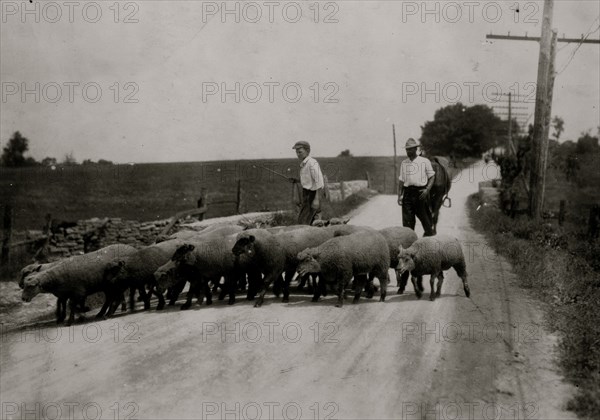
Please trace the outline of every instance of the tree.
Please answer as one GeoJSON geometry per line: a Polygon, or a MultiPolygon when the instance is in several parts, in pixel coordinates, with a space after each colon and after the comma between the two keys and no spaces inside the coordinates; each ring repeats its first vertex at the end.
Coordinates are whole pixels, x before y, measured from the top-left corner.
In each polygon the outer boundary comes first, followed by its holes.
{"type": "Polygon", "coordinates": [[[45,157],[41,162],[42,165],[47,166],[53,166],[57,165],[57,161],[56,158],[52,157],[45,157]]]}
{"type": "Polygon", "coordinates": [[[71,166],[72,165],[77,165],[77,162],[73,154],[73,152],[68,152],[70,153],[66,154],[65,155],[62,162],[63,165],[71,166]]]}
{"type": "Polygon", "coordinates": [[[420,141],[427,154],[453,156],[460,158],[467,157],[479,157],[487,150],[495,146],[508,131],[507,123],[494,114],[492,109],[484,105],[478,105],[467,107],[460,103],[439,109],[435,112],[433,121],[428,121],[422,127],[422,135],[420,141]]]}
{"type": "Polygon", "coordinates": [[[343,150],[338,156],[339,157],[353,157],[349,149],[345,149],[347,150],[343,150]]]}
{"type": "Polygon", "coordinates": [[[22,136],[20,132],[16,131],[10,139],[7,146],[3,148],[3,153],[0,159],[1,165],[9,167],[17,167],[24,166],[32,162],[25,159],[24,154],[28,149],[28,139],[22,136]]]}
{"type": "Polygon", "coordinates": [[[584,133],[581,133],[581,137],[577,140],[576,153],[579,154],[585,154],[594,153],[599,151],[599,141],[598,137],[592,137],[589,131],[584,133]]]}
{"type": "Polygon", "coordinates": [[[555,137],[556,141],[559,141],[560,136],[564,130],[564,121],[561,117],[555,116],[552,120],[552,126],[554,130],[553,136],[555,137]]]}

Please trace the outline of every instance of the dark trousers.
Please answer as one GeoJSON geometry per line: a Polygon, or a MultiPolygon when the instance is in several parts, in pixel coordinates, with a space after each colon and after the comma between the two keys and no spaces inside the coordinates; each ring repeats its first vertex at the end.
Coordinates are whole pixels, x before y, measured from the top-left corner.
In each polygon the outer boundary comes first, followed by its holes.
{"type": "Polygon", "coordinates": [[[402,204],[403,227],[408,227],[414,230],[416,221],[415,216],[418,218],[422,225],[424,230],[424,236],[433,236],[432,212],[429,206],[428,197],[424,199],[420,199],[420,195],[424,188],[408,186],[404,190],[402,204]]]}
{"type": "Polygon", "coordinates": [[[298,217],[298,224],[311,225],[316,216],[320,211],[320,209],[315,210],[311,208],[312,201],[314,200],[317,191],[303,189],[301,205],[300,210],[298,217]]]}

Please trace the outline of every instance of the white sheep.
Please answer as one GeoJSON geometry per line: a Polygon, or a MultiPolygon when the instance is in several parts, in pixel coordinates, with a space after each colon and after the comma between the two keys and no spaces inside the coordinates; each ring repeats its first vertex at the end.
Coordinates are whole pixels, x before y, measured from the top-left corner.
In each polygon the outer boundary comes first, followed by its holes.
{"type": "MultiPolygon", "coordinates": [[[[316,247],[303,250],[297,256],[299,263],[297,268],[299,275],[305,275],[309,273],[320,272],[321,281],[328,283],[336,283],[338,299],[336,306],[341,308],[344,298],[344,289],[354,275],[356,282],[354,303],[358,302],[368,276],[378,277],[381,288],[380,301],[385,301],[387,291],[389,260],[390,262],[389,249],[387,243],[383,235],[376,231],[364,231],[347,235],[337,236],[316,247]]],[[[318,299],[318,293],[314,296],[318,299]]]]}
{"type": "Polygon", "coordinates": [[[420,298],[424,289],[422,283],[422,276],[427,274],[431,275],[430,280],[430,301],[440,296],[443,282],[443,271],[454,268],[458,275],[462,280],[465,293],[468,298],[471,294],[467,280],[466,266],[464,256],[461,245],[456,238],[445,235],[435,235],[437,236],[426,237],[418,239],[409,247],[405,250],[401,245],[399,248],[397,270],[402,273],[407,271],[411,273],[411,278],[417,297],[420,298]],[[437,289],[434,293],[434,283],[436,277],[438,280],[437,289]]]}
{"type": "MultiPolygon", "coordinates": [[[[73,322],[76,305],[84,300],[88,295],[98,292],[106,292],[106,286],[104,280],[105,267],[114,260],[136,252],[135,248],[129,245],[115,244],[84,255],[79,255],[67,258],[44,270],[30,275],[24,280],[24,286],[21,299],[26,302],[31,301],[38,293],[52,293],[60,299],[69,299],[70,308],[69,325],[73,322]]],[[[108,296],[98,316],[104,313],[108,307],[109,302],[108,296]]]]}
{"type": "MultiPolygon", "coordinates": [[[[400,273],[396,268],[398,264],[398,250],[400,245],[405,249],[411,246],[418,238],[417,234],[411,229],[407,227],[396,226],[379,229],[379,231],[384,237],[386,239],[390,253],[390,268],[396,269],[396,276],[398,288],[398,294],[403,294],[409,276],[409,272],[400,273]]],[[[372,296],[373,290],[372,287],[368,292],[368,297],[372,296]]]]}

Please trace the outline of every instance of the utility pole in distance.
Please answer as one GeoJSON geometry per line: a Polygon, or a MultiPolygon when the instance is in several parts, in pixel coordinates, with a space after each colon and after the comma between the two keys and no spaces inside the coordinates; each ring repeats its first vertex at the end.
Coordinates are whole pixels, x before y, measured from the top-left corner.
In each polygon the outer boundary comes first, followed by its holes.
{"type": "Polygon", "coordinates": [[[394,193],[396,193],[398,189],[398,177],[397,156],[396,136],[395,131],[395,125],[393,123],[393,137],[394,157],[394,193]]]}

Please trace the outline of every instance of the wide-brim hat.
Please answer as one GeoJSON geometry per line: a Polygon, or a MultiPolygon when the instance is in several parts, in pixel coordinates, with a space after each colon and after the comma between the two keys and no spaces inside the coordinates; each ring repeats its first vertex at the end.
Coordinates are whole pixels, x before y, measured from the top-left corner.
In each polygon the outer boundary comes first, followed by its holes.
{"type": "Polygon", "coordinates": [[[293,149],[296,149],[300,147],[310,150],[310,145],[308,142],[304,141],[299,141],[294,144],[293,149]]]}
{"type": "Polygon", "coordinates": [[[409,149],[418,147],[419,145],[415,139],[411,138],[409,138],[406,143],[405,145],[405,149],[409,149]]]}

